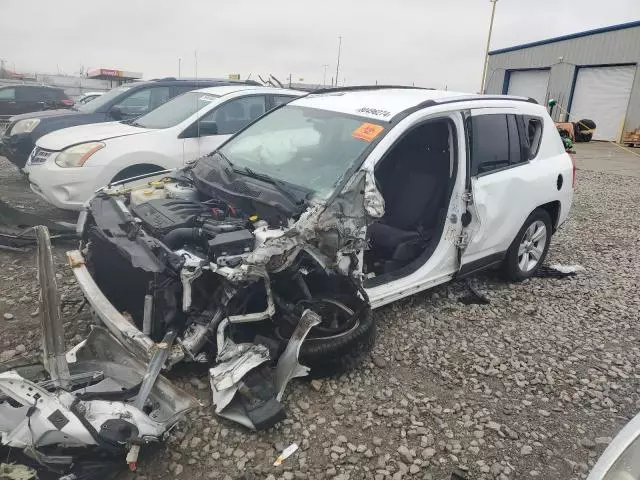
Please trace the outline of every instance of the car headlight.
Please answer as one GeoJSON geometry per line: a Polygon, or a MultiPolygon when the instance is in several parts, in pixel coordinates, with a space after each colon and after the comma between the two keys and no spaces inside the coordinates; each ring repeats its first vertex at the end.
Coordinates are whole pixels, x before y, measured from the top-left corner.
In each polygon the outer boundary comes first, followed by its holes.
{"type": "Polygon", "coordinates": [[[11,129],[10,135],[14,135],[24,133],[31,133],[40,122],[40,119],[36,118],[31,119],[26,119],[18,121],[11,129]]]}
{"type": "Polygon", "coordinates": [[[105,144],[101,142],[90,142],[77,145],[67,148],[57,155],[55,162],[58,166],[65,168],[76,167],[82,167],[88,159],[99,150],[105,147],[105,144]]]}

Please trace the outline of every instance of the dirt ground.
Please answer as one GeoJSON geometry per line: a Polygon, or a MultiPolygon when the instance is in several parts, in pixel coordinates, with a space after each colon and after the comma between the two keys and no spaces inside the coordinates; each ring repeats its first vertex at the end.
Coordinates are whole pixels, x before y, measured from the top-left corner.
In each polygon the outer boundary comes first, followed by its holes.
{"type": "MultiPolygon", "coordinates": [[[[168,376],[204,403],[171,433],[169,441],[144,458],[136,474],[123,473],[122,479],[186,478],[241,479],[449,479],[455,470],[471,479],[583,479],[616,432],[640,410],[640,333],[638,327],[640,268],[640,190],[637,184],[640,158],[604,143],[577,144],[578,183],[572,217],[553,238],[548,263],[579,264],[586,270],[566,279],[537,278],[518,284],[508,284],[491,272],[473,280],[490,301],[489,305],[465,305],[458,300],[467,292],[462,282],[443,286],[375,311],[379,340],[370,357],[356,370],[339,378],[293,382],[285,397],[288,419],[269,431],[253,433],[213,415],[206,370],[179,369],[168,376]],[[301,448],[279,468],[271,465],[281,450],[295,441],[301,448]]],[[[33,253],[0,251],[0,360],[37,355],[39,349],[38,300],[33,253]]],[[[65,245],[56,245],[55,251],[69,346],[85,338],[91,318],[86,310],[76,313],[83,299],[64,260],[65,245]]],[[[74,216],[52,209],[29,192],[22,176],[0,157],[0,198],[28,211],[45,213],[52,218],[70,219],[74,216]]]]}

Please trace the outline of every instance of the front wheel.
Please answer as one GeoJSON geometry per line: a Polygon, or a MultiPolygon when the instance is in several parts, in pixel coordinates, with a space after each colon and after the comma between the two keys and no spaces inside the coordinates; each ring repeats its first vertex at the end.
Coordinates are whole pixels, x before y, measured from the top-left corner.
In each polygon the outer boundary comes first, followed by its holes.
{"type": "Polygon", "coordinates": [[[504,272],[507,278],[513,281],[519,282],[524,280],[533,276],[538,268],[543,262],[547,254],[550,243],[552,231],[551,219],[548,213],[542,209],[536,209],[527,219],[509,248],[503,266],[504,272]]]}
{"type": "MultiPolygon", "coordinates": [[[[376,337],[376,328],[370,307],[361,303],[360,299],[352,298],[342,295],[336,295],[302,302],[304,308],[309,308],[319,314],[322,319],[322,323],[313,328],[302,344],[299,354],[299,360],[301,364],[310,367],[310,376],[315,378],[335,375],[349,371],[359,364],[363,358],[372,350],[376,337]]],[[[292,326],[289,330],[285,328],[276,328],[276,336],[285,343],[290,338],[292,326]]]]}

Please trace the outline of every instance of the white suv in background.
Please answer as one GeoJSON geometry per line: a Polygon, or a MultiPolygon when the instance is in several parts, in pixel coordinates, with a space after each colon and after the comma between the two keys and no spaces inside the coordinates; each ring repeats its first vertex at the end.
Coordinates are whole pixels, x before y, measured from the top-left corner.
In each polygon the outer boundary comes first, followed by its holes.
{"type": "Polygon", "coordinates": [[[202,155],[209,153],[233,134],[273,108],[306,93],[294,90],[238,85],[206,88],[185,93],[132,121],[114,122],[84,125],[59,130],[39,138],[25,166],[32,190],[57,207],[70,210],[79,210],[97,189],[111,182],[151,172],[180,167],[202,155]]]}

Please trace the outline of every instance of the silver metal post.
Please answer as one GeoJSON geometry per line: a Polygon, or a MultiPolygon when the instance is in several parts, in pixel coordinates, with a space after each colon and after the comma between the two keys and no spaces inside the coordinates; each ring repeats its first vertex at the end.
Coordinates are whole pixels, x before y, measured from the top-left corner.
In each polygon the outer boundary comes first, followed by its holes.
{"type": "Polygon", "coordinates": [[[60,303],[55,274],[55,270],[51,248],[49,232],[46,226],[35,226],[35,231],[37,243],[37,262],[38,278],[40,289],[40,315],[42,332],[43,360],[44,366],[50,375],[54,386],[58,388],[69,389],[71,385],[70,373],[65,354],[65,345],[64,330],[60,312],[60,303]]]}
{"type": "Polygon", "coordinates": [[[482,76],[480,93],[483,94],[485,93],[485,85],[488,63],[488,56],[492,34],[492,30],[494,21],[497,0],[489,0],[492,4],[492,11],[487,41],[485,53],[483,71],[482,76]]]}

